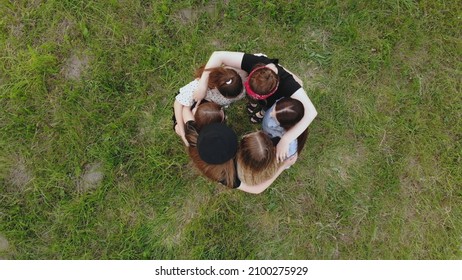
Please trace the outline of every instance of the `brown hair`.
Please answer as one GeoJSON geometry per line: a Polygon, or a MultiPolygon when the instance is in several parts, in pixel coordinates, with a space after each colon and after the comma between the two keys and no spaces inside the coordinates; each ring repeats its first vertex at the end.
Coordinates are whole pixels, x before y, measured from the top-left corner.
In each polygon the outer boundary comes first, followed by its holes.
{"type": "Polygon", "coordinates": [[[275,148],[269,136],[262,131],[258,131],[246,135],[242,138],[237,156],[237,170],[239,179],[249,185],[255,185],[263,182],[271,178],[275,173],[278,167],[275,148]]]}
{"type": "Polygon", "coordinates": [[[209,164],[201,159],[197,147],[197,140],[200,130],[197,129],[195,122],[191,121],[185,124],[185,136],[189,143],[188,152],[192,161],[198,170],[205,176],[215,182],[220,182],[229,187],[233,188],[235,181],[235,176],[236,172],[233,158],[226,162],[222,164],[209,164]]]}
{"type": "Polygon", "coordinates": [[[208,124],[215,123],[219,123],[224,121],[224,113],[221,106],[215,103],[211,102],[207,102],[205,103],[201,103],[198,107],[194,115],[196,126],[199,131],[203,127],[208,124]]]}
{"type": "Polygon", "coordinates": [[[291,98],[283,98],[276,102],[275,109],[275,114],[276,118],[281,126],[286,130],[288,130],[294,126],[303,118],[304,114],[304,106],[299,100],[291,98]]]}
{"type": "MultiPolygon", "coordinates": [[[[294,126],[303,118],[304,114],[304,106],[299,100],[287,97],[277,101],[275,108],[275,114],[276,118],[280,124],[286,131],[290,129],[294,126]]],[[[297,150],[299,154],[302,150],[306,142],[307,136],[307,128],[303,133],[298,136],[297,141],[297,150]]]]}
{"type": "Polygon", "coordinates": [[[212,89],[216,87],[222,95],[227,98],[233,98],[238,96],[242,92],[243,88],[243,82],[240,75],[234,70],[229,68],[221,67],[217,67],[213,68],[205,69],[205,66],[201,66],[200,68],[196,70],[195,77],[199,79],[204,71],[210,71],[208,83],[208,87],[212,89]]]}
{"type": "MultiPolygon", "coordinates": [[[[269,68],[265,67],[257,70],[249,77],[249,85],[252,91],[260,95],[265,95],[271,92],[278,85],[279,79],[279,75],[269,68]]],[[[261,67],[266,65],[259,63],[254,66],[254,69],[261,67]]]]}

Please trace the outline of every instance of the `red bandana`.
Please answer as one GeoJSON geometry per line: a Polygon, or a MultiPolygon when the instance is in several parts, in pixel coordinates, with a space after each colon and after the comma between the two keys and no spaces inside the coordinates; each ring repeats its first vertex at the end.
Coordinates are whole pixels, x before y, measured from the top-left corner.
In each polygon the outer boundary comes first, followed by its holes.
{"type": "Polygon", "coordinates": [[[256,71],[263,68],[266,68],[266,66],[263,66],[255,68],[250,74],[249,74],[247,79],[244,83],[245,88],[248,95],[254,99],[259,100],[264,100],[266,99],[275,93],[278,87],[279,81],[276,85],[272,91],[265,95],[261,95],[253,91],[250,86],[249,82],[251,77],[254,73],[256,71]]]}

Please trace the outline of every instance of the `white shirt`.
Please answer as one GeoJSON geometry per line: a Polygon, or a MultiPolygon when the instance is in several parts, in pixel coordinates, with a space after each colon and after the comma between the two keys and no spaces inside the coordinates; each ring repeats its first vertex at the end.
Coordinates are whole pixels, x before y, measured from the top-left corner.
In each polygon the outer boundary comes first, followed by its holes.
{"type": "MultiPolygon", "coordinates": [[[[179,89],[179,93],[175,98],[178,102],[184,106],[192,106],[195,102],[193,96],[194,92],[197,88],[199,83],[199,79],[195,79],[183,87],[179,89]]],[[[237,97],[230,99],[223,96],[216,88],[212,89],[207,89],[205,100],[213,102],[221,106],[227,106],[234,102],[239,100],[245,97],[246,94],[244,86],[242,91],[237,97]]],[[[235,69],[237,73],[241,76],[243,82],[247,77],[247,73],[242,70],[235,69]]]]}

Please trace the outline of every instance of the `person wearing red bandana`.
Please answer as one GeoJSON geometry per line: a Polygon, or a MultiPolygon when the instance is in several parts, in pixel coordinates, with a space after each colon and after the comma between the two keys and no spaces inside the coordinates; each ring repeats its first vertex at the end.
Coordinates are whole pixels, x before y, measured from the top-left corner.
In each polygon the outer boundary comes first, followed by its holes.
{"type": "MultiPolygon", "coordinates": [[[[245,71],[249,74],[244,84],[247,94],[251,100],[247,108],[251,114],[251,122],[260,122],[266,109],[270,108],[276,101],[284,97],[290,97],[299,100],[303,105],[305,113],[303,118],[283,136],[277,145],[277,160],[281,162],[288,157],[289,148],[289,144],[307,129],[313,120],[318,115],[316,109],[303,88],[300,80],[288,70],[279,65],[278,59],[271,59],[263,55],[257,55],[240,52],[216,51],[211,56],[206,64],[206,68],[210,68],[225,65],[241,69],[245,71]]],[[[208,73],[204,72],[199,80],[199,84],[194,94],[195,101],[199,101],[204,98],[207,87],[208,78],[208,73]]]]}

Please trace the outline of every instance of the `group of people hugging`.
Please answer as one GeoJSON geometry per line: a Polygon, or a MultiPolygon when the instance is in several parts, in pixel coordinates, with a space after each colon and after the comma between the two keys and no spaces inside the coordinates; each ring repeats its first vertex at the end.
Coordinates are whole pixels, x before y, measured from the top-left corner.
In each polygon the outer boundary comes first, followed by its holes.
{"type": "Polygon", "coordinates": [[[317,115],[317,111],[304,90],[302,81],[295,75],[280,65],[277,59],[271,59],[262,54],[250,54],[239,52],[217,51],[212,54],[207,63],[196,71],[194,80],[180,89],[175,98],[173,119],[175,132],[180,136],[187,148],[190,158],[199,171],[208,178],[229,187],[256,194],[260,193],[269,187],[283,171],[295,163],[306,141],[308,126],[317,115]],[[261,124],[261,130],[249,133],[241,137],[240,142],[234,130],[227,124],[224,109],[232,103],[246,98],[248,102],[246,106],[251,123],[261,124]]]}

